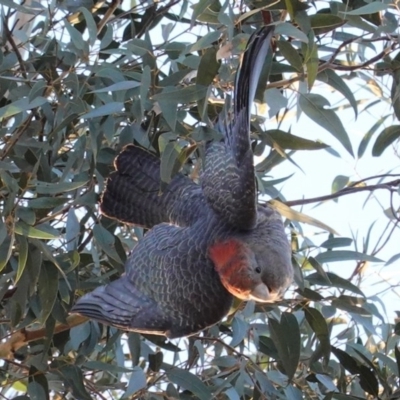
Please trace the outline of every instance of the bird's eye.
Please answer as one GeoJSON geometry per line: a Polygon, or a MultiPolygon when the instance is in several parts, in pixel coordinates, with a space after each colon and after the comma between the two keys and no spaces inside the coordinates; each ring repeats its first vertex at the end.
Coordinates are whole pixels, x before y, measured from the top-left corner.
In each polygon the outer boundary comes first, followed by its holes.
{"type": "Polygon", "coordinates": [[[261,268],[260,267],[256,267],[255,270],[256,273],[261,273],[261,268]]]}

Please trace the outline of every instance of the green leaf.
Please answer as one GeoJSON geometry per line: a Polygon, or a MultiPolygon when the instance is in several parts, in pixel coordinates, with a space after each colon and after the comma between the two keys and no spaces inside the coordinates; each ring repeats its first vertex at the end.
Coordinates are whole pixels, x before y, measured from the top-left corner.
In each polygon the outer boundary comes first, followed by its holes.
{"type": "Polygon", "coordinates": [[[206,86],[210,85],[213,81],[218,71],[221,64],[216,58],[217,54],[217,49],[214,47],[207,49],[201,57],[196,78],[196,84],[200,86],[206,86]]]}
{"type": "Polygon", "coordinates": [[[168,184],[171,180],[180,170],[187,160],[190,155],[197,147],[196,145],[188,146],[182,149],[177,142],[173,141],[174,142],[168,142],[162,151],[161,156],[160,177],[163,184],[161,189],[164,190],[166,184],[168,184]]]}
{"type": "Polygon", "coordinates": [[[340,76],[333,70],[329,69],[319,73],[316,78],[321,81],[326,83],[338,91],[348,100],[354,111],[356,118],[358,114],[357,103],[353,93],[344,81],[341,76],[340,76]]]}
{"type": "Polygon", "coordinates": [[[82,371],[79,366],[73,365],[65,364],[58,370],[57,374],[60,375],[63,381],[66,388],[72,389],[72,394],[74,398],[81,400],[92,400],[92,398],[86,390],[83,380],[83,375],[82,371]]]}
{"type": "Polygon", "coordinates": [[[400,351],[398,347],[399,346],[394,346],[396,362],[398,370],[398,376],[400,376],[400,351]]]}
{"type": "Polygon", "coordinates": [[[301,41],[301,42],[308,43],[309,41],[308,37],[300,30],[293,25],[289,23],[285,22],[278,24],[275,29],[275,34],[278,35],[284,35],[288,37],[292,37],[297,39],[301,41]]]}
{"type": "Polygon", "coordinates": [[[67,244],[67,251],[73,251],[77,248],[80,231],[81,226],[73,208],[70,208],[67,215],[67,219],[65,229],[65,236],[67,244]]]}
{"type": "Polygon", "coordinates": [[[130,41],[128,45],[128,49],[134,54],[136,55],[143,56],[151,55],[152,53],[152,48],[150,43],[149,43],[145,40],[135,38],[130,41]]]}
{"type": "Polygon", "coordinates": [[[330,283],[327,283],[325,279],[321,277],[319,273],[314,273],[309,275],[305,278],[311,285],[315,285],[333,287],[350,291],[354,293],[360,294],[361,296],[365,297],[362,291],[356,286],[346,279],[342,278],[335,274],[330,272],[326,272],[327,277],[328,276],[330,283]]]}
{"type": "Polygon", "coordinates": [[[379,388],[379,384],[377,379],[375,375],[372,370],[364,365],[360,365],[357,361],[346,352],[333,346],[330,347],[332,351],[339,360],[340,364],[352,374],[359,375],[360,381],[360,385],[365,391],[374,396],[378,396],[379,388]]]}
{"type": "Polygon", "coordinates": [[[340,26],[344,25],[345,21],[337,15],[325,13],[317,13],[310,16],[310,22],[313,29],[316,35],[320,35],[320,34],[329,32],[340,26]]]}
{"type": "Polygon", "coordinates": [[[250,325],[237,315],[233,318],[232,325],[232,327],[233,333],[231,341],[229,345],[232,347],[236,347],[240,343],[243,341],[247,334],[250,325]]]}
{"type": "Polygon", "coordinates": [[[206,34],[194,44],[190,47],[189,51],[190,53],[197,52],[197,51],[205,49],[211,46],[214,42],[218,41],[220,36],[221,36],[221,32],[217,30],[218,31],[213,31],[206,34]]]}
{"type": "Polygon", "coordinates": [[[210,390],[199,378],[188,371],[180,369],[174,368],[167,371],[167,376],[170,381],[178,385],[192,393],[196,396],[201,400],[208,400],[212,398],[212,394],[210,390]]]}
{"type": "Polygon", "coordinates": [[[326,282],[327,285],[331,285],[331,282],[327,274],[320,264],[315,258],[310,256],[308,259],[308,261],[311,265],[325,282],[326,282]]]}
{"type": "MultiPolygon", "coordinates": [[[[213,81],[218,72],[220,66],[220,62],[216,59],[217,50],[214,46],[205,51],[201,58],[196,78],[196,84],[200,86],[209,86],[213,81]]],[[[202,98],[197,101],[200,117],[204,121],[205,114],[207,110],[207,97],[202,98]]]]}
{"type": "Polygon", "coordinates": [[[20,235],[33,238],[49,240],[59,238],[60,234],[58,231],[49,232],[49,230],[45,230],[35,227],[29,225],[22,221],[18,221],[15,225],[14,230],[18,235],[20,235]]]}
{"type": "MultiPolygon", "coordinates": [[[[332,183],[331,192],[331,193],[335,193],[339,191],[347,186],[350,180],[348,176],[339,175],[335,177],[332,183]]],[[[338,198],[334,199],[332,199],[336,202],[338,202],[338,198]]]]}
{"type": "Polygon", "coordinates": [[[321,263],[336,262],[347,261],[351,260],[358,261],[383,262],[382,260],[377,257],[355,251],[345,250],[336,250],[334,251],[328,251],[320,253],[315,257],[317,261],[321,263]]]}
{"type": "Polygon", "coordinates": [[[270,337],[264,336],[260,336],[259,339],[258,346],[258,350],[272,358],[277,359],[279,358],[277,347],[275,346],[274,342],[270,337]]]}
{"type": "Polygon", "coordinates": [[[31,103],[28,98],[23,98],[16,101],[12,103],[0,108],[0,122],[4,119],[20,113],[34,108],[39,107],[48,102],[46,98],[40,96],[35,98],[31,103]]]}
{"type": "Polygon", "coordinates": [[[289,63],[292,66],[298,71],[301,72],[303,71],[303,64],[301,58],[298,53],[298,52],[289,41],[279,40],[281,41],[277,41],[278,46],[280,51],[284,57],[289,63]]]}
{"type": "Polygon", "coordinates": [[[153,372],[159,372],[163,363],[163,354],[161,351],[157,351],[153,354],[150,354],[148,355],[149,367],[153,372]]]}
{"type": "MultiPolygon", "coordinates": [[[[307,10],[309,6],[298,0],[284,0],[285,7],[289,13],[290,16],[293,21],[297,15],[299,12],[307,10]]],[[[271,2],[274,3],[276,2],[271,2]]]]}
{"type": "Polygon", "coordinates": [[[97,244],[106,254],[114,260],[123,265],[123,263],[117,252],[115,248],[115,239],[113,235],[105,228],[100,224],[96,224],[93,228],[93,234],[97,244]]]}
{"type": "Polygon", "coordinates": [[[56,266],[50,262],[44,262],[41,267],[39,276],[38,287],[38,294],[40,299],[41,309],[41,313],[40,320],[42,324],[46,321],[50,314],[52,310],[56,300],[58,291],[58,270],[56,266]]]}
{"type": "Polygon", "coordinates": [[[6,238],[0,246],[0,272],[2,271],[7,264],[12,254],[15,239],[14,235],[10,235],[10,236],[6,238]]]}
{"type": "Polygon", "coordinates": [[[312,329],[320,342],[322,351],[326,362],[330,361],[329,360],[330,354],[330,339],[329,330],[325,319],[321,313],[317,309],[310,307],[305,307],[304,311],[306,319],[312,329]]]}
{"type": "Polygon", "coordinates": [[[369,142],[376,130],[382,126],[387,118],[391,116],[392,115],[388,114],[387,115],[380,118],[365,134],[363,138],[360,143],[358,150],[358,158],[360,158],[363,156],[367,146],[368,146],[369,142]]]}
{"type": "Polygon", "coordinates": [[[284,149],[299,150],[317,150],[329,147],[325,144],[306,139],[300,137],[278,129],[274,129],[272,130],[268,130],[264,132],[267,136],[271,138],[273,142],[276,142],[280,148],[284,149]]]}
{"type": "MultiPolygon", "coordinates": [[[[187,47],[184,43],[178,42],[170,42],[165,45],[165,50],[167,54],[171,60],[175,60],[179,58],[180,55],[186,51],[186,47],[187,47]]],[[[185,75],[189,72],[186,70],[179,71],[185,74],[183,75],[185,75]]],[[[170,77],[166,77],[167,79],[170,77]]]]}
{"type": "Polygon", "coordinates": [[[29,369],[29,377],[28,392],[31,400],[49,400],[49,387],[47,379],[45,374],[32,365],[29,369]]]}
{"type": "Polygon", "coordinates": [[[147,385],[146,376],[142,368],[136,367],[135,366],[133,370],[129,379],[128,385],[123,397],[125,398],[129,398],[135,393],[142,389],[144,389],[147,385]]]}
{"type": "Polygon", "coordinates": [[[92,360],[88,360],[82,365],[86,368],[93,370],[105,371],[113,373],[126,372],[132,372],[131,368],[122,367],[117,365],[110,364],[105,362],[92,360]]]}
{"type": "Polygon", "coordinates": [[[193,85],[182,88],[174,88],[168,91],[164,90],[163,92],[153,96],[153,100],[166,100],[175,103],[184,103],[184,104],[197,101],[200,99],[204,98],[207,92],[208,88],[204,86],[200,85],[193,85]]]}
{"type": "Polygon", "coordinates": [[[87,47],[87,43],[83,38],[82,34],[73,26],[67,20],[64,21],[65,25],[66,30],[67,28],[68,33],[70,36],[75,47],[80,50],[85,50],[87,47]]]}
{"type": "Polygon", "coordinates": [[[271,337],[276,347],[281,361],[289,380],[293,378],[299,362],[300,356],[300,329],[296,317],[290,313],[284,312],[281,317],[281,321],[279,322],[271,318],[268,319],[268,321],[271,333],[271,337]]]}
{"type": "Polygon", "coordinates": [[[35,184],[36,193],[41,194],[57,194],[75,190],[82,187],[87,184],[87,181],[67,182],[62,182],[52,183],[37,181],[35,184]]]}
{"type": "Polygon", "coordinates": [[[28,202],[28,207],[34,209],[47,209],[51,208],[52,209],[62,205],[66,203],[70,200],[68,197],[38,197],[40,198],[30,199],[28,202]]]}
{"type": "Polygon", "coordinates": [[[320,95],[316,94],[300,94],[299,104],[303,112],[310,118],[333,135],[353,157],[353,152],[350,140],[345,130],[341,121],[337,116],[334,111],[323,107],[330,106],[330,104],[328,100],[320,95]]]}
{"type": "Polygon", "coordinates": [[[36,217],[35,212],[31,209],[27,207],[21,207],[21,206],[16,209],[16,217],[24,222],[29,225],[34,225],[36,221],[36,217]]]}
{"type": "Polygon", "coordinates": [[[17,283],[21,277],[21,276],[25,269],[27,261],[28,253],[28,242],[25,236],[23,236],[17,235],[16,240],[17,238],[18,246],[18,265],[17,272],[15,280],[15,284],[18,284],[17,283]]]}
{"type": "MultiPolygon", "coordinates": [[[[176,103],[172,101],[170,101],[166,99],[159,99],[158,102],[164,118],[167,123],[172,131],[176,131],[177,114],[178,108],[176,103]]],[[[173,92],[175,88],[167,87],[166,86],[163,93],[173,92]]]]}
{"type": "Polygon", "coordinates": [[[8,236],[7,226],[3,221],[1,217],[0,218],[0,246],[8,236]]]}
{"type": "Polygon", "coordinates": [[[349,238],[330,238],[321,244],[320,247],[322,247],[330,249],[340,247],[345,247],[349,246],[353,243],[353,239],[349,238]]]}
{"type": "Polygon", "coordinates": [[[97,37],[97,26],[92,14],[88,9],[84,7],[80,7],[79,10],[84,16],[86,21],[86,26],[88,31],[89,41],[89,45],[92,46],[95,44],[97,37]]]}
{"type": "Polygon", "coordinates": [[[371,3],[351,11],[341,12],[342,14],[349,15],[353,15],[358,16],[363,15],[370,14],[386,10],[389,8],[388,4],[383,3],[379,1],[373,1],[371,3]]]}
{"type": "Polygon", "coordinates": [[[312,225],[336,235],[339,235],[335,230],[322,222],[314,218],[302,213],[295,210],[287,206],[283,203],[277,200],[271,200],[267,203],[269,204],[283,216],[289,219],[305,223],[312,225]]]}
{"type": "Polygon", "coordinates": [[[195,26],[195,21],[197,20],[201,22],[206,22],[212,24],[219,24],[218,17],[218,13],[221,7],[219,3],[214,0],[199,0],[196,4],[192,6],[193,10],[191,21],[191,26],[195,26]]]}
{"type": "Polygon", "coordinates": [[[90,91],[90,92],[87,93],[104,93],[113,92],[132,89],[140,86],[142,84],[139,82],[130,80],[128,81],[124,81],[115,83],[106,87],[90,91]]]}
{"type": "Polygon", "coordinates": [[[124,103],[122,102],[110,102],[91,111],[87,113],[82,115],[81,118],[88,119],[106,116],[113,114],[120,114],[122,111],[124,107],[124,103]]]}
{"type": "Polygon", "coordinates": [[[400,125],[394,125],[383,129],[383,131],[379,134],[377,139],[374,144],[372,151],[372,155],[376,157],[381,155],[386,148],[390,145],[396,140],[400,138],[400,125]]]}
{"type": "Polygon", "coordinates": [[[309,91],[312,88],[318,73],[319,58],[318,57],[318,47],[316,43],[315,44],[315,39],[314,34],[312,30],[310,30],[309,35],[309,42],[305,59],[307,70],[307,79],[309,91]]]}

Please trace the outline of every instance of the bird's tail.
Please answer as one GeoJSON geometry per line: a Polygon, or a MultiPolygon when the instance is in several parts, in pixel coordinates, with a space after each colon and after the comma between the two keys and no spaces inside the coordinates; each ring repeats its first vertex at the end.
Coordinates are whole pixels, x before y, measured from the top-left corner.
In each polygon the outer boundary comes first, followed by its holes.
{"type": "Polygon", "coordinates": [[[161,182],[160,177],[160,159],[143,148],[133,145],[127,145],[116,159],[115,164],[116,171],[111,174],[107,181],[105,190],[102,196],[100,208],[102,213],[109,217],[128,223],[149,228],[164,222],[172,222],[187,226],[195,213],[190,215],[183,202],[185,198],[191,198],[195,204],[195,198],[199,197],[200,193],[198,186],[188,178],[181,174],[176,175],[163,193],[160,193],[161,182]]]}
{"type": "Polygon", "coordinates": [[[108,325],[112,325],[121,328],[127,328],[130,326],[132,319],[137,313],[140,308],[141,298],[140,293],[136,293],[135,288],[130,285],[128,280],[124,278],[120,278],[105,286],[97,287],[94,291],[83,296],[78,300],[71,310],[71,313],[76,313],[108,325]]]}
{"type": "Polygon", "coordinates": [[[135,331],[140,333],[159,334],[170,336],[171,326],[170,322],[160,310],[158,304],[151,299],[146,297],[124,274],[122,277],[104,286],[97,287],[94,291],[84,295],[80,298],[69,312],[79,314],[107,325],[111,325],[121,329],[135,331]]]}

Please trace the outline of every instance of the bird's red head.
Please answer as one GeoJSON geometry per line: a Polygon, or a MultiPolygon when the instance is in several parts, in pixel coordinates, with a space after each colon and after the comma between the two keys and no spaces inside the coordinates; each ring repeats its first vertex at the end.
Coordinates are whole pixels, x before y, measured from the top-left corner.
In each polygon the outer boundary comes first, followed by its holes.
{"type": "Polygon", "coordinates": [[[260,272],[254,264],[251,250],[243,243],[235,239],[228,240],[214,243],[209,249],[209,256],[213,262],[223,285],[232,295],[243,300],[248,300],[253,299],[261,301],[266,301],[270,294],[268,288],[260,281],[260,272]]]}

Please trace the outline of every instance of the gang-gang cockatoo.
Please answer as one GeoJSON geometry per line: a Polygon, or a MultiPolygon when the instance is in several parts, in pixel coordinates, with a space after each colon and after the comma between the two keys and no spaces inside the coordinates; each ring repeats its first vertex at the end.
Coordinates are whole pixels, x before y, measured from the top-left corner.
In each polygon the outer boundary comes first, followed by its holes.
{"type": "Polygon", "coordinates": [[[241,64],[237,72],[234,96],[233,119],[219,121],[216,128],[223,132],[223,141],[210,143],[206,148],[205,164],[200,186],[179,172],[160,196],[160,160],[150,152],[134,145],[127,145],[115,161],[116,171],[110,175],[102,198],[101,213],[113,218],[150,229],[134,248],[125,264],[125,273],[120,278],[81,297],[71,311],[123,329],[145,333],[163,334],[171,338],[194,334],[218,322],[228,313],[234,296],[246,300],[252,299],[262,302],[269,302],[280,298],[292,281],[293,274],[290,248],[280,216],[268,206],[258,205],[250,136],[250,123],[251,107],[262,68],[269,50],[273,27],[263,27],[251,35],[241,64]]]}

